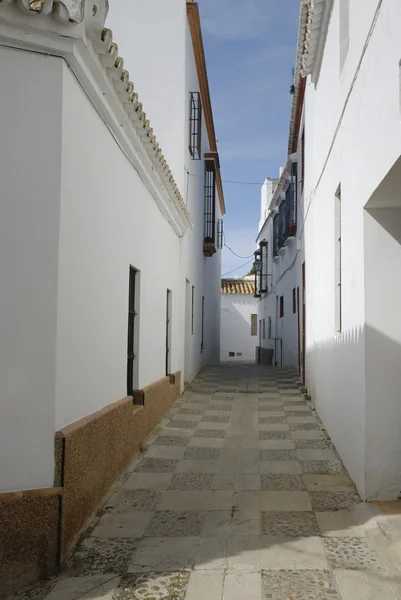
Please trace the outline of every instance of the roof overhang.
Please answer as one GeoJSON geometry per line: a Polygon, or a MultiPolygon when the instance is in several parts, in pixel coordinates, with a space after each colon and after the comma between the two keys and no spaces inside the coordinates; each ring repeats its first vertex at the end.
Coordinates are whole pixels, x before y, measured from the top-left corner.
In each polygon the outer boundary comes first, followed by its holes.
{"type": "MultiPolygon", "coordinates": [[[[192,41],[202,103],[203,112],[208,135],[210,152],[218,154],[212,107],[211,102],[206,63],[201,27],[198,3],[191,0],[188,0],[186,5],[187,9],[187,15],[192,41]]],[[[220,207],[222,215],[226,213],[225,206],[223,188],[220,169],[219,166],[216,171],[216,183],[219,199],[220,207]]]]}

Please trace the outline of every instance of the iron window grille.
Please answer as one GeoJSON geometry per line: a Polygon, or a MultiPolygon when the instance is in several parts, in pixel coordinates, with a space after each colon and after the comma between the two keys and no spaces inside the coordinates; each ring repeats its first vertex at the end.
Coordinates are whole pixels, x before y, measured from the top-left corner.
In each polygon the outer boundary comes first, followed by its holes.
{"type": "Polygon", "coordinates": [[[279,243],[278,245],[279,237],[279,216],[280,215],[276,214],[273,220],[273,256],[277,256],[279,249],[279,243]]]}
{"type": "Polygon", "coordinates": [[[194,160],[201,160],[201,143],[202,121],[202,109],[200,96],[200,92],[190,92],[189,133],[189,150],[191,155],[194,160]]]}
{"type": "Polygon", "coordinates": [[[224,240],[223,223],[223,219],[218,219],[217,224],[217,248],[222,249],[224,244],[224,240]]]}
{"type": "Polygon", "coordinates": [[[261,264],[261,253],[260,249],[254,252],[254,254],[255,260],[253,264],[255,281],[255,291],[254,296],[255,298],[259,298],[261,297],[260,290],[260,286],[261,264]]]}
{"type": "Polygon", "coordinates": [[[215,243],[215,210],[216,188],[216,179],[215,164],[213,160],[205,160],[205,170],[204,193],[204,239],[205,243],[215,243]]]}
{"type": "Polygon", "coordinates": [[[260,276],[260,293],[268,293],[268,242],[263,240],[260,244],[261,267],[260,276]]]}
{"type": "Polygon", "coordinates": [[[135,348],[135,319],[137,315],[135,308],[135,289],[136,275],[137,271],[130,265],[129,276],[129,290],[128,313],[127,359],[127,396],[132,396],[133,394],[134,361],[136,357],[134,352],[135,348]]]}

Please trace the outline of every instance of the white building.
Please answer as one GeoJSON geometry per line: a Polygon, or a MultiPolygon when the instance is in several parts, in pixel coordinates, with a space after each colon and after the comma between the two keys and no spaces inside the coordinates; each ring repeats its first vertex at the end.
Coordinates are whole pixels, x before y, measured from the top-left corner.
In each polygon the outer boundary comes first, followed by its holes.
{"type": "Polygon", "coordinates": [[[305,103],[305,192],[306,204],[305,227],[307,330],[307,366],[306,381],[320,415],[361,495],[368,500],[395,500],[401,491],[401,404],[400,400],[401,380],[401,194],[400,75],[401,40],[400,34],[401,6],[399,0],[337,0],[329,2],[312,2],[308,9],[309,44],[303,48],[302,62],[307,76],[305,103]]]}
{"type": "Polygon", "coordinates": [[[0,268],[2,293],[0,299],[0,379],[2,383],[0,426],[0,519],[11,527],[1,539],[13,539],[18,547],[6,546],[10,564],[0,565],[0,579],[16,587],[55,570],[58,550],[64,558],[89,517],[187,381],[191,381],[203,365],[219,362],[221,241],[224,201],[197,3],[179,0],[146,2],[113,2],[110,22],[116,25],[118,41],[124,51],[124,64],[110,29],[105,28],[107,1],[59,0],[32,3],[25,0],[4,0],[0,3],[1,145],[0,268]],[[133,84],[125,67],[132,68],[133,84]],[[15,531],[24,521],[25,531],[15,531]]]}
{"type": "MultiPolygon", "coordinates": [[[[294,363],[297,355],[301,375],[323,422],[362,497],[368,500],[394,500],[400,495],[401,415],[401,323],[399,316],[401,301],[401,201],[400,69],[401,41],[398,25],[401,21],[401,4],[396,0],[312,0],[301,3],[299,30],[287,166],[269,204],[270,212],[259,233],[262,273],[258,284],[261,296],[258,319],[271,318],[272,336],[283,340],[283,364],[294,363]],[[288,199],[289,176],[295,165],[297,170],[296,202],[297,211],[295,239],[288,238],[278,250],[275,240],[283,231],[274,227],[274,221],[282,223],[281,211],[288,199]],[[284,301],[284,317],[280,318],[281,297],[284,301]]],[[[262,347],[273,348],[273,341],[262,341],[262,347]]],[[[265,203],[262,199],[262,221],[265,203]]]]}
{"type": "MultiPolygon", "coordinates": [[[[279,179],[266,179],[261,190],[261,215],[257,239],[258,249],[255,254],[257,270],[255,281],[256,294],[258,298],[259,348],[258,358],[259,362],[279,367],[296,367],[304,381],[305,375],[305,267],[303,238],[304,196],[303,172],[304,158],[304,139],[302,123],[302,110],[305,87],[305,81],[301,75],[301,52],[297,50],[288,147],[288,156],[285,166],[280,169],[279,179]]],[[[307,3],[303,3],[301,11],[301,15],[298,46],[302,47],[305,38],[307,10],[307,3]]]]}
{"type": "Polygon", "coordinates": [[[221,324],[220,361],[225,362],[255,362],[256,350],[258,343],[257,300],[255,296],[255,286],[253,276],[243,278],[221,279],[221,324]]]}

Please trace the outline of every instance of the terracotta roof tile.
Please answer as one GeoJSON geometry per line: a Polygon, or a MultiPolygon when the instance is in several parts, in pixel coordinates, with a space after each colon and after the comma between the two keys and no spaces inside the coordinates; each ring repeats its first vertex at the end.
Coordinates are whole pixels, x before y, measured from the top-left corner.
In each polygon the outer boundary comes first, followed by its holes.
{"type": "Polygon", "coordinates": [[[255,284],[253,280],[237,279],[221,279],[221,294],[255,294],[255,284]]]}

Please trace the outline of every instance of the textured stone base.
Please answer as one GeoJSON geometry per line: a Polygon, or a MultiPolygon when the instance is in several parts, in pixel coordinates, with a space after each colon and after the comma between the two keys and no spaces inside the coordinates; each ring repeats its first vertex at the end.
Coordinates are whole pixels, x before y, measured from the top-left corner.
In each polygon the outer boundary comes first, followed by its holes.
{"type": "Polygon", "coordinates": [[[55,445],[55,489],[0,494],[0,598],[55,573],[73,549],[81,532],[86,528],[95,511],[101,506],[119,476],[132,460],[145,440],[159,423],[163,416],[180,394],[180,372],[162,379],[137,392],[142,402],[138,405],[134,404],[132,397],[124,398],[56,432],[55,445]]]}
{"type": "Polygon", "coordinates": [[[54,494],[50,496],[50,490],[45,490],[49,495],[30,496],[22,494],[20,498],[0,499],[0,598],[4,598],[16,589],[23,587],[53,574],[57,571],[58,558],[57,545],[60,501],[59,490],[54,490],[54,494]]]}
{"type": "Polygon", "coordinates": [[[165,413],[180,394],[180,372],[172,376],[166,377],[137,392],[143,399],[142,405],[134,405],[131,397],[124,398],[62,429],[56,433],[57,440],[62,440],[63,445],[61,471],[55,478],[62,480],[63,490],[61,535],[61,562],[63,563],[74,545],[80,533],[86,526],[93,513],[99,506],[124,468],[130,463],[142,444],[160,421],[165,413]]]}

